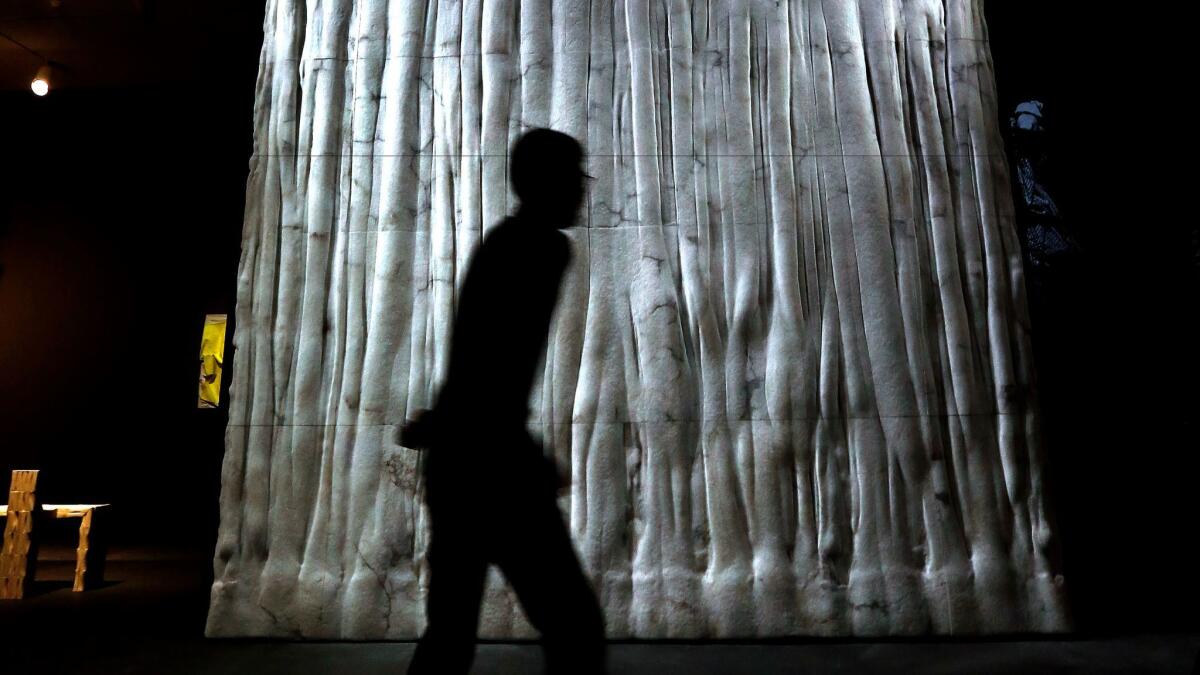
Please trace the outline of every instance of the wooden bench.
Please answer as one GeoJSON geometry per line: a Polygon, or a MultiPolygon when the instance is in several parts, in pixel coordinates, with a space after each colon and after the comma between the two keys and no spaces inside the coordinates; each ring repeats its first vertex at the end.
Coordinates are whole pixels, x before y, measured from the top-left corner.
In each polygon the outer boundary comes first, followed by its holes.
{"type": "Polygon", "coordinates": [[[5,521],[3,547],[0,551],[0,599],[21,599],[33,582],[37,550],[37,536],[34,514],[40,512],[45,519],[79,519],[79,542],[76,551],[76,564],[72,591],[80,592],[102,581],[106,551],[102,541],[93,534],[96,522],[109,504],[38,504],[35,491],[37,471],[14,471],[8,505],[0,506],[0,515],[5,521]]]}

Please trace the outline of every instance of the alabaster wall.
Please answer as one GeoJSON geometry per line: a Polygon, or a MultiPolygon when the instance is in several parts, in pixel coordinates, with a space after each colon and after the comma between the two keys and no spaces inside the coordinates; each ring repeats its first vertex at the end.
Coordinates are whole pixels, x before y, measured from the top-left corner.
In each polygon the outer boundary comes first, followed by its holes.
{"type": "MultiPolygon", "coordinates": [[[[457,282],[481,237],[515,205],[506,183],[506,149],[524,128],[549,125],[584,142],[594,182],[580,227],[569,231],[575,252],[530,408],[548,451],[570,469],[574,486],[560,504],[606,611],[610,635],[646,638],[1053,631],[1065,628],[1061,583],[1052,563],[1020,258],[997,118],[982,0],[524,0],[269,0],[261,55],[231,371],[233,382],[208,633],[336,638],[410,638],[422,631],[427,532],[416,453],[394,444],[394,426],[430,403],[445,365],[457,282]]],[[[527,636],[531,631],[500,578],[492,578],[481,623],[486,636],[527,636]]]]}

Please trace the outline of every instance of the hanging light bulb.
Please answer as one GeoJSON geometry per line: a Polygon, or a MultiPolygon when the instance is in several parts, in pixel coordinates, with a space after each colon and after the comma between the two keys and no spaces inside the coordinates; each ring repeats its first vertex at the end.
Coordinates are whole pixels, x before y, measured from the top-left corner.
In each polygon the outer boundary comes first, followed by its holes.
{"type": "Polygon", "coordinates": [[[50,86],[50,66],[47,64],[39,68],[30,86],[34,94],[38,96],[44,96],[49,92],[50,86]]]}

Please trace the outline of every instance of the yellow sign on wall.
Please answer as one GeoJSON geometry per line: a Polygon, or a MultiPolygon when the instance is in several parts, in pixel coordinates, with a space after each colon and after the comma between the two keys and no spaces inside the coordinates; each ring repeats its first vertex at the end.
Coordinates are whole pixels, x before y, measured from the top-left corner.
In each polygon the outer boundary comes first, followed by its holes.
{"type": "Polygon", "coordinates": [[[202,337],[200,353],[200,372],[198,408],[215,408],[219,406],[220,391],[227,318],[227,314],[211,314],[206,316],[202,337]]]}

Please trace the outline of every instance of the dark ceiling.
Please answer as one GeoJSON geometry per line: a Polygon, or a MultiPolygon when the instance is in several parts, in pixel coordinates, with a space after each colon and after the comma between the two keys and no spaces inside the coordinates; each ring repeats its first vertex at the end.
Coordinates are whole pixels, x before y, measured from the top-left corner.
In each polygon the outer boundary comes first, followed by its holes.
{"type": "Polygon", "coordinates": [[[245,60],[247,45],[261,44],[262,3],[249,0],[13,0],[0,0],[0,92],[27,88],[42,62],[40,57],[13,43],[12,39],[63,68],[55,73],[52,89],[85,89],[193,80],[204,70],[229,64],[232,59],[245,60]]]}

